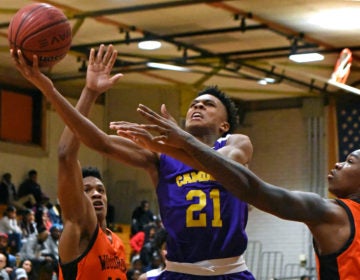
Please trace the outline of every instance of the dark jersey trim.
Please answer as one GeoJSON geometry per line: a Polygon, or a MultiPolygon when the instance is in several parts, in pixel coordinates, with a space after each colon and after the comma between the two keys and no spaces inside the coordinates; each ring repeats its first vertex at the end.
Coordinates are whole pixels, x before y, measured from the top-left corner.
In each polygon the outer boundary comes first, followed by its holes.
{"type": "Polygon", "coordinates": [[[320,255],[314,243],[314,249],[319,261],[319,265],[320,269],[319,274],[320,279],[331,280],[339,280],[340,278],[338,269],[337,258],[340,255],[349,248],[353,241],[355,236],[355,226],[354,219],[352,213],[350,209],[342,200],[336,199],[336,201],[339,205],[343,207],[346,212],[349,219],[351,230],[349,238],[345,244],[341,249],[334,253],[326,255],[320,255]]]}

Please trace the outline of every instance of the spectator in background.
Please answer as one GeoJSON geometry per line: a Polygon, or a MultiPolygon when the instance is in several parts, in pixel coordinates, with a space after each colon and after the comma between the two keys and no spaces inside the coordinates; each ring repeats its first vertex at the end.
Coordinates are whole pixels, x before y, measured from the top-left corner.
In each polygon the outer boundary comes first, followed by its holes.
{"type": "Polygon", "coordinates": [[[145,238],[145,233],[144,231],[140,231],[135,234],[131,236],[130,241],[130,246],[132,250],[131,253],[131,258],[135,256],[141,255],[140,254],[141,250],[144,244],[145,238]]]}
{"type": "Polygon", "coordinates": [[[6,266],[7,258],[4,254],[0,253],[0,275],[2,278],[2,279],[6,280],[10,280],[9,274],[7,270],[6,271],[6,266]]]}
{"type": "Polygon", "coordinates": [[[21,270],[25,270],[27,277],[28,280],[38,280],[38,277],[35,270],[34,271],[32,263],[30,259],[25,259],[23,260],[22,260],[18,268],[15,269],[13,273],[11,278],[16,280],[17,279],[16,276],[19,275],[23,275],[23,271],[21,270]]]}
{"type": "Polygon", "coordinates": [[[61,211],[59,203],[53,204],[49,201],[48,201],[46,205],[48,214],[49,221],[52,225],[56,224],[57,225],[62,225],[61,211]]]}
{"type": "Polygon", "coordinates": [[[52,225],[52,223],[49,216],[49,210],[47,206],[50,200],[46,195],[42,195],[41,203],[37,203],[34,208],[35,216],[35,222],[37,227],[37,231],[40,232],[44,229],[45,229],[49,232],[52,225]]]}
{"type": "Polygon", "coordinates": [[[4,254],[7,258],[7,262],[6,265],[7,269],[12,270],[12,268],[16,266],[16,259],[15,255],[8,253],[9,242],[8,241],[8,235],[2,232],[0,232],[0,253],[4,254]]]}
{"type": "Polygon", "coordinates": [[[167,252],[166,249],[166,242],[167,234],[166,229],[162,228],[157,231],[157,232],[155,237],[153,243],[154,252],[152,262],[152,269],[147,271],[144,273],[140,275],[139,280],[161,279],[160,274],[164,271],[165,267],[165,257],[167,252]]]}
{"type": "Polygon", "coordinates": [[[21,253],[21,259],[28,259],[32,261],[33,267],[38,273],[40,277],[43,275],[52,275],[53,269],[53,260],[50,256],[42,254],[45,247],[45,242],[50,234],[44,229],[36,235],[31,235],[26,242],[21,250],[20,255],[21,253]]]}
{"type": "MultiPolygon", "coordinates": [[[[28,173],[28,178],[20,184],[20,185],[18,189],[18,195],[19,199],[26,196],[30,194],[33,195],[35,199],[37,204],[41,204],[42,202],[43,193],[40,185],[37,180],[38,178],[38,174],[36,170],[30,170],[28,173]]],[[[35,205],[28,205],[28,208],[30,208],[34,206],[35,205]]]]}
{"type": "Polygon", "coordinates": [[[62,230],[62,226],[56,224],[52,226],[50,230],[50,234],[46,240],[45,239],[44,245],[45,249],[42,250],[41,254],[44,256],[49,256],[52,258],[53,262],[53,270],[58,276],[59,270],[58,272],[59,256],[58,245],[62,230]]]}
{"type": "Polygon", "coordinates": [[[139,255],[135,255],[131,260],[131,265],[127,272],[127,279],[130,280],[137,279],[143,271],[143,265],[142,263],[139,255]]]}
{"type": "Polygon", "coordinates": [[[17,211],[15,207],[11,205],[9,206],[8,206],[5,212],[3,217],[0,220],[0,232],[6,233],[8,236],[9,240],[9,244],[11,251],[15,254],[20,251],[22,243],[21,242],[22,237],[22,233],[21,229],[18,224],[17,217],[17,211]]]}
{"type": "Polygon", "coordinates": [[[2,179],[0,185],[0,204],[10,205],[10,201],[15,200],[16,196],[16,189],[14,185],[11,181],[11,174],[9,173],[5,173],[4,175],[3,173],[2,179]]]}
{"type": "Polygon", "coordinates": [[[37,234],[37,229],[35,219],[35,215],[33,210],[29,209],[28,209],[22,213],[22,218],[19,225],[22,231],[23,244],[24,243],[25,243],[27,239],[28,239],[30,235],[37,234]]]}
{"type": "Polygon", "coordinates": [[[148,201],[146,200],[142,200],[139,206],[135,208],[132,214],[131,233],[131,235],[133,235],[140,231],[144,231],[144,226],[148,225],[150,223],[154,222],[154,216],[150,209],[150,205],[148,201]]]}
{"type": "MultiPolygon", "coordinates": [[[[160,257],[159,253],[158,255],[159,247],[157,241],[158,230],[155,225],[156,224],[152,224],[145,226],[144,230],[145,234],[145,238],[144,243],[140,252],[140,258],[142,262],[144,272],[146,272],[154,268],[153,261],[156,258],[160,257]]],[[[159,232],[161,232],[160,229],[159,232]]]]}
{"type": "Polygon", "coordinates": [[[127,279],[132,280],[138,280],[141,274],[142,274],[141,271],[137,270],[134,270],[132,273],[131,277],[127,279]]]}
{"type": "Polygon", "coordinates": [[[35,200],[34,196],[30,194],[22,197],[21,199],[18,199],[16,189],[14,185],[11,180],[12,176],[10,173],[4,173],[0,184],[0,204],[13,205],[19,210],[23,210],[27,209],[27,205],[33,205],[35,204],[35,200]]]}
{"type": "Polygon", "coordinates": [[[28,280],[28,276],[25,270],[26,269],[21,268],[17,268],[19,269],[16,269],[15,274],[15,278],[16,276],[15,280],[28,280]]]}

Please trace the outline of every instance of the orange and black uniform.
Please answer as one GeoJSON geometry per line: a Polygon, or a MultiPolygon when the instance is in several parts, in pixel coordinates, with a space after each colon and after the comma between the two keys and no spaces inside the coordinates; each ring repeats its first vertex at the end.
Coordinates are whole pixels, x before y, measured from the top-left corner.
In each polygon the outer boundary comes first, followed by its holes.
{"type": "Polygon", "coordinates": [[[348,199],[337,199],[337,202],[346,210],[350,222],[351,230],[350,238],[343,247],[338,252],[329,255],[319,256],[318,252],[315,247],[317,267],[318,280],[356,280],[360,279],[360,201],[356,201],[348,199]]]}
{"type": "Polygon", "coordinates": [[[120,280],[126,280],[126,269],[124,245],[120,238],[111,232],[112,238],[112,243],[108,238],[104,232],[97,226],[96,230],[92,239],[91,240],[87,249],[80,257],[69,263],[60,263],[59,276],[59,280],[87,280],[91,279],[120,280]]]}

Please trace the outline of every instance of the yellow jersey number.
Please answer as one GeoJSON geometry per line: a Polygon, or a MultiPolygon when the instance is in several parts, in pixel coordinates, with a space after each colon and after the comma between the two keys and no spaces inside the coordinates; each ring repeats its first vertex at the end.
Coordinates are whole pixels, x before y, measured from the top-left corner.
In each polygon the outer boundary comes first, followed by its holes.
{"type": "Polygon", "coordinates": [[[191,190],[186,194],[186,200],[190,201],[195,199],[193,198],[198,198],[198,202],[190,205],[186,211],[186,227],[207,227],[207,220],[206,213],[201,213],[207,204],[212,202],[213,212],[213,218],[211,222],[211,227],[222,227],[222,222],[220,212],[220,192],[217,188],[210,191],[209,199],[206,194],[203,190],[191,190]],[[199,213],[196,219],[195,218],[195,213],[199,213]]]}

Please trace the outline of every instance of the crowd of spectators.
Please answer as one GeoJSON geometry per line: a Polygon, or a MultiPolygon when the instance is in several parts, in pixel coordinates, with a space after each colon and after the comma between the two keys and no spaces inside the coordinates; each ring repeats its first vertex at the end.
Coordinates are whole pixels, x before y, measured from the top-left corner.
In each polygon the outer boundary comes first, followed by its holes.
{"type": "MultiPolygon", "coordinates": [[[[0,202],[5,210],[0,220],[0,279],[7,280],[57,280],[59,255],[58,254],[58,243],[62,230],[61,210],[58,204],[52,204],[49,198],[43,192],[37,180],[37,174],[36,170],[30,170],[26,179],[16,188],[12,182],[10,173],[3,174],[0,184],[0,202]]],[[[146,272],[164,269],[165,264],[164,257],[164,249],[166,237],[166,233],[159,218],[153,214],[148,201],[144,200],[133,211],[131,219],[131,226],[130,245],[132,249],[130,257],[130,266],[127,273],[128,280],[146,279],[146,272]]]]}
{"type": "Polygon", "coordinates": [[[165,260],[164,253],[167,234],[161,222],[161,219],[154,215],[150,209],[150,204],[148,200],[143,200],[138,207],[135,208],[132,214],[131,227],[130,247],[132,249],[130,266],[127,273],[128,280],[136,280],[146,278],[146,273],[153,270],[162,270],[165,266],[165,260]]]}
{"type": "Polygon", "coordinates": [[[12,182],[10,173],[3,174],[0,186],[0,203],[4,210],[0,219],[0,279],[9,280],[18,280],[22,279],[29,280],[56,280],[58,273],[58,243],[62,230],[61,212],[59,205],[50,203],[50,200],[42,190],[40,185],[37,181],[37,170],[30,170],[26,179],[16,188],[12,182]]]}

